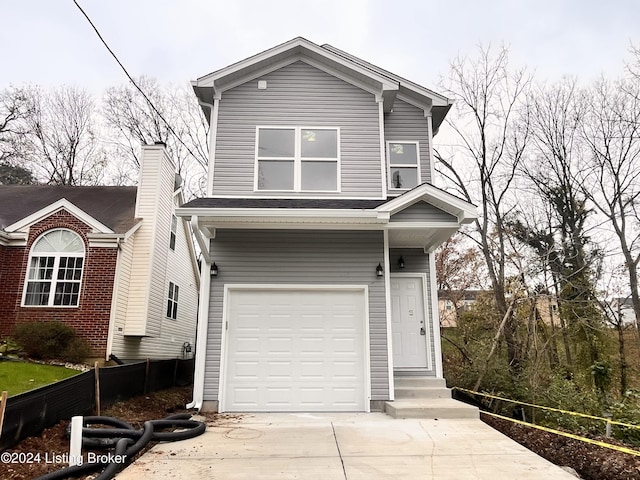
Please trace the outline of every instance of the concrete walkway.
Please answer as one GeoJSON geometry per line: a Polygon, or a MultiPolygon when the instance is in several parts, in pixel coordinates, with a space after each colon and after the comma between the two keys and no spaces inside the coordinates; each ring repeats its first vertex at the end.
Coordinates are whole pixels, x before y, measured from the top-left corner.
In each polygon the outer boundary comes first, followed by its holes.
{"type": "Polygon", "coordinates": [[[231,480],[240,479],[303,479],[342,480],[414,479],[561,480],[576,480],[573,476],[543,459],[476,419],[447,420],[395,419],[381,413],[357,414],[250,414],[219,416],[215,422],[209,422],[206,433],[194,439],[157,445],[115,478],[119,480],[203,478],[231,480]]]}

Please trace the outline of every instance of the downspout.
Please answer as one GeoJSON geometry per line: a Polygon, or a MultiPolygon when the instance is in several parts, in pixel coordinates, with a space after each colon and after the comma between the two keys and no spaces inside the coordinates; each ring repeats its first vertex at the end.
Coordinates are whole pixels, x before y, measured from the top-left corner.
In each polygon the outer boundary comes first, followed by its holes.
{"type": "Polygon", "coordinates": [[[117,307],[119,299],[118,298],[120,279],[122,275],[121,256],[121,238],[117,238],[116,251],[116,266],[112,291],[112,300],[110,310],[110,315],[109,324],[105,354],[105,360],[109,362],[112,352],[115,331],[115,324],[117,320],[117,307]]]}
{"type": "Polygon", "coordinates": [[[217,134],[218,115],[220,98],[219,94],[214,94],[213,104],[207,103],[201,100],[198,101],[200,105],[208,107],[210,110],[209,127],[210,125],[209,138],[209,157],[208,164],[207,195],[209,197],[213,196],[213,187],[215,156],[215,149],[217,134]]]}
{"type": "MultiPolygon", "coordinates": [[[[207,350],[207,339],[209,318],[208,318],[210,294],[210,270],[211,262],[208,248],[207,251],[203,251],[203,260],[200,271],[200,293],[196,332],[196,341],[193,394],[193,401],[185,406],[189,409],[193,408],[200,410],[203,404],[204,392],[205,369],[207,350]]],[[[192,226],[196,235],[203,235],[199,229],[198,220],[194,215],[191,220],[192,226]]]]}

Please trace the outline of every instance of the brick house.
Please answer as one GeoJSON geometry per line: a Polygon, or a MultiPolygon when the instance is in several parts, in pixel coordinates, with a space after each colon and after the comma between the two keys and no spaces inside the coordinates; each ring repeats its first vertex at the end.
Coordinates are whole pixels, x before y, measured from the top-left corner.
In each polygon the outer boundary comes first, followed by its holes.
{"type": "Polygon", "coordinates": [[[146,358],[174,358],[184,355],[195,339],[199,275],[189,224],[174,216],[174,210],[183,203],[182,192],[176,180],[175,168],[162,145],[144,146],[138,187],[82,187],[34,185],[24,186],[12,185],[0,186],[0,336],[9,335],[15,323],[58,320],[74,328],[90,345],[93,356],[108,359],[112,354],[124,360],[146,358]]]}

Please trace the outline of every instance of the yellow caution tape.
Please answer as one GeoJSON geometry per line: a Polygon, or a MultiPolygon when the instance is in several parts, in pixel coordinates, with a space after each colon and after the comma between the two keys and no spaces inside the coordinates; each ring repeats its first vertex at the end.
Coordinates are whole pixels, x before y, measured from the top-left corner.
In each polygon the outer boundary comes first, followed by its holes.
{"type": "Polygon", "coordinates": [[[633,455],[640,456],[640,451],[607,443],[605,442],[594,440],[565,432],[518,420],[492,413],[483,411],[482,413],[485,414],[519,424],[531,427],[555,434],[567,437],[587,443],[633,455]]]}
{"type": "Polygon", "coordinates": [[[453,389],[472,394],[500,400],[541,409],[546,410],[553,411],[565,414],[577,416],[590,419],[603,421],[612,424],[630,428],[640,429],[640,425],[629,424],[620,422],[605,418],[577,412],[568,411],[556,408],[538,405],[514,400],[506,398],[485,393],[482,393],[458,387],[451,387],[453,389]]]}

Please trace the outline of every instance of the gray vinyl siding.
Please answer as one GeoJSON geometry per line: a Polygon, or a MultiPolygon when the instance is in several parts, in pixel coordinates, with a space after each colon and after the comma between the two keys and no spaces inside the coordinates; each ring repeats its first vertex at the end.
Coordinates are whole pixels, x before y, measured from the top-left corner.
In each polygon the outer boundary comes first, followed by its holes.
{"type": "MultiPolygon", "coordinates": [[[[431,357],[432,370],[420,373],[423,374],[435,376],[435,367],[436,363],[435,354],[435,341],[440,342],[440,338],[434,339],[434,323],[431,293],[431,278],[429,264],[429,255],[424,253],[422,249],[415,249],[405,248],[403,249],[390,249],[390,260],[391,274],[396,273],[426,273],[427,277],[426,287],[427,295],[426,301],[427,313],[427,318],[425,322],[428,327],[428,334],[431,357]],[[398,259],[402,256],[406,268],[400,269],[398,265],[398,259]]],[[[436,318],[435,321],[440,321],[436,318]]]]}
{"type": "Polygon", "coordinates": [[[392,222],[452,222],[457,223],[457,218],[449,213],[445,212],[426,202],[420,201],[393,215],[390,220],[392,222]]]}
{"type": "Polygon", "coordinates": [[[379,231],[368,232],[292,230],[277,231],[265,230],[219,230],[211,244],[212,257],[219,268],[219,274],[211,282],[206,364],[205,368],[204,401],[214,401],[218,399],[223,311],[224,284],[307,284],[330,285],[369,285],[369,319],[371,387],[373,401],[389,399],[388,377],[387,331],[384,280],[376,275],[375,268],[378,263],[384,263],[383,233],[379,231]]]}
{"type": "Polygon", "coordinates": [[[430,168],[430,151],[429,144],[428,123],[423,110],[399,99],[395,99],[393,111],[385,114],[385,146],[387,141],[399,140],[412,141],[418,141],[420,153],[420,170],[422,183],[432,183],[430,168]]]}
{"type": "MultiPolygon", "coordinates": [[[[268,74],[252,80],[224,92],[219,105],[214,165],[213,195],[264,195],[266,192],[254,192],[254,178],[256,126],[323,126],[340,128],[341,195],[353,197],[381,197],[381,182],[379,110],[374,95],[305,63],[299,61],[268,74]],[[257,80],[267,80],[267,90],[257,90],[257,80]]],[[[336,196],[316,192],[302,193],[285,192],[287,196],[336,196]]]]}

